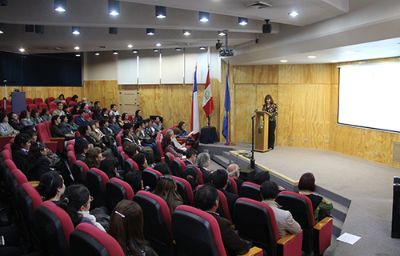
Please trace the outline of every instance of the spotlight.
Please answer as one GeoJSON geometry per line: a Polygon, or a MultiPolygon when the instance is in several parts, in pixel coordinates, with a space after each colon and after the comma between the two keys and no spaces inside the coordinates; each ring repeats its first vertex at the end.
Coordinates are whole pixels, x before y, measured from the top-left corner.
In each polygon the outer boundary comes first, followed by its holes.
{"type": "Polygon", "coordinates": [[[118,55],[118,52],[114,50],[113,53],[113,55],[118,55]]]}
{"type": "Polygon", "coordinates": [[[202,46],[198,48],[203,51],[206,50],[206,47],[202,46]]]}
{"type": "Polygon", "coordinates": [[[271,20],[267,19],[264,21],[267,23],[263,24],[262,28],[262,32],[265,33],[271,33],[272,29],[272,25],[269,23],[270,21],[271,20]]]}
{"type": "Polygon", "coordinates": [[[158,53],[159,51],[159,49],[153,49],[154,54],[155,53],[158,53]]]}
{"type": "Polygon", "coordinates": [[[75,46],[74,49],[75,50],[77,51],[81,49],[80,48],[79,46],[75,46]]]}
{"type": "Polygon", "coordinates": [[[138,54],[138,50],[132,50],[132,53],[137,54],[138,54]]]}
{"type": "Polygon", "coordinates": [[[146,34],[149,36],[151,36],[155,35],[155,29],[153,28],[147,28],[146,30],[146,34]]]}
{"type": "Polygon", "coordinates": [[[109,30],[109,34],[113,34],[114,35],[118,34],[118,28],[114,27],[110,27],[109,30]]]}
{"type": "Polygon", "coordinates": [[[108,3],[108,7],[109,15],[115,17],[119,15],[120,13],[120,5],[119,1],[115,0],[109,0],[108,3]]]}
{"type": "Polygon", "coordinates": [[[248,19],[243,17],[238,17],[238,21],[239,25],[244,26],[248,24],[248,19]]]}
{"type": "Polygon", "coordinates": [[[80,57],[81,55],[82,54],[78,53],[74,55],[77,57],[80,57]]]}
{"type": "Polygon", "coordinates": [[[218,35],[222,37],[227,35],[226,34],[224,31],[220,31],[219,30],[218,35]]]}
{"type": "Polygon", "coordinates": [[[127,48],[128,47],[129,48],[133,48],[133,45],[132,44],[128,44],[127,48]]]}
{"type": "Polygon", "coordinates": [[[184,36],[190,36],[191,34],[192,33],[188,30],[184,30],[183,33],[184,36]]]}
{"type": "Polygon", "coordinates": [[[209,13],[207,12],[201,12],[200,10],[199,15],[199,21],[203,23],[207,23],[209,20],[209,13]]]}
{"type": "Polygon", "coordinates": [[[299,14],[297,11],[292,11],[289,13],[289,17],[290,16],[293,18],[297,17],[299,14]]]}
{"type": "Polygon", "coordinates": [[[158,42],[157,44],[156,42],[156,47],[161,47],[162,45],[162,44],[158,42]]]}
{"type": "Polygon", "coordinates": [[[174,49],[178,52],[182,51],[182,48],[177,47],[177,48],[174,49]]]}
{"type": "Polygon", "coordinates": [[[222,42],[221,44],[220,40],[217,40],[217,42],[215,46],[218,51],[222,46],[222,42]]]}
{"type": "Polygon", "coordinates": [[[155,6],[155,15],[158,19],[162,19],[166,18],[166,7],[162,6],[155,6]]]}
{"type": "Polygon", "coordinates": [[[60,13],[62,13],[66,12],[66,0],[54,0],[54,10],[60,13]]]}
{"type": "Polygon", "coordinates": [[[24,53],[25,51],[26,50],[22,47],[20,47],[19,50],[19,52],[24,53]]]}
{"type": "Polygon", "coordinates": [[[72,34],[75,35],[80,35],[80,27],[77,27],[73,26],[72,29],[72,34]]]}
{"type": "Polygon", "coordinates": [[[99,56],[101,54],[99,52],[95,52],[94,54],[95,56],[99,56]]]}
{"type": "Polygon", "coordinates": [[[0,29],[0,34],[4,34],[4,31],[0,29]]]}

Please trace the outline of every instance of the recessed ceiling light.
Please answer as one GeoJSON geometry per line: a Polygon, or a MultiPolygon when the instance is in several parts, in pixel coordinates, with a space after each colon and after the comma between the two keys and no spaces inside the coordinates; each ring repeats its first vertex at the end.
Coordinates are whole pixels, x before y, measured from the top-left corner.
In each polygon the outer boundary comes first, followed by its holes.
{"type": "Polygon", "coordinates": [[[199,21],[203,23],[207,23],[209,20],[209,13],[207,12],[199,12],[199,21]]]}
{"type": "Polygon", "coordinates": [[[19,47],[19,52],[24,53],[25,51],[25,50],[22,46],[20,49],[19,47]]]}
{"type": "Polygon", "coordinates": [[[192,33],[188,30],[184,30],[183,33],[184,36],[190,36],[191,34],[192,33]]]}
{"type": "Polygon", "coordinates": [[[314,59],[318,57],[317,56],[311,55],[307,57],[310,59],[314,59]]]}
{"type": "Polygon", "coordinates": [[[219,31],[218,34],[220,36],[226,36],[226,33],[223,31],[219,31]]]}
{"type": "Polygon", "coordinates": [[[93,55],[98,56],[101,54],[98,52],[97,52],[93,55]]]}
{"type": "Polygon", "coordinates": [[[132,53],[137,54],[138,52],[138,50],[132,50],[132,53]]]}
{"type": "Polygon", "coordinates": [[[79,54],[75,54],[76,57],[80,57],[82,55],[78,53],[79,54]]]}
{"type": "Polygon", "coordinates": [[[0,30],[0,34],[4,34],[4,31],[2,30],[0,30]]]}
{"type": "Polygon", "coordinates": [[[80,35],[80,27],[72,27],[72,34],[75,35],[80,35]]]}
{"type": "Polygon", "coordinates": [[[154,54],[155,53],[158,53],[159,51],[159,49],[153,49],[154,54]]]}
{"type": "Polygon", "coordinates": [[[166,7],[162,6],[155,6],[155,14],[158,19],[162,19],[166,18],[166,7]]]}
{"type": "Polygon", "coordinates": [[[248,19],[243,17],[238,17],[238,21],[239,25],[244,26],[248,24],[248,19]]]}
{"type": "Polygon", "coordinates": [[[133,48],[133,45],[132,44],[128,44],[128,48],[133,48]]]}
{"type": "Polygon", "coordinates": [[[146,30],[146,34],[150,36],[156,35],[155,34],[155,29],[153,28],[147,28],[146,30]]]}
{"type": "Polygon", "coordinates": [[[75,46],[74,49],[76,50],[80,50],[80,47],[79,46],[75,46]]]}
{"type": "Polygon", "coordinates": [[[178,47],[174,49],[179,52],[182,51],[182,48],[178,47]]]}
{"type": "Polygon", "coordinates": [[[201,50],[206,50],[206,47],[202,46],[198,48],[201,50]]]}
{"type": "Polygon", "coordinates": [[[289,11],[289,16],[291,16],[293,18],[297,17],[299,14],[297,11],[291,11],[290,13],[289,11]]]}
{"type": "Polygon", "coordinates": [[[117,51],[113,51],[113,55],[118,55],[118,52],[117,51]]]}
{"type": "Polygon", "coordinates": [[[54,0],[54,10],[60,13],[62,13],[66,12],[66,0],[54,0]]]}
{"type": "Polygon", "coordinates": [[[108,3],[108,7],[109,15],[115,17],[119,15],[120,10],[120,6],[119,1],[113,0],[109,0],[108,3]]]}
{"type": "Polygon", "coordinates": [[[157,48],[158,47],[161,47],[163,45],[160,43],[156,43],[157,48]]]}
{"type": "Polygon", "coordinates": [[[289,61],[285,59],[283,59],[279,61],[282,63],[287,63],[289,61]]]}

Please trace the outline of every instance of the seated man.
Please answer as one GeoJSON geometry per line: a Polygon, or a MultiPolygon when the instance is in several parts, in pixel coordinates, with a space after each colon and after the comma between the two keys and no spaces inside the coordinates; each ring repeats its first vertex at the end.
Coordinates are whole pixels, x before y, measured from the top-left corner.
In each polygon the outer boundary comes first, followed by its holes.
{"type": "Polygon", "coordinates": [[[233,217],[233,213],[234,205],[239,196],[235,194],[230,192],[226,191],[226,189],[228,185],[228,174],[226,170],[222,169],[218,169],[212,173],[211,183],[219,190],[224,193],[228,202],[229,209],[231,213],[233,217]]]}
{"type": "Polygon", "coordinates": [[[216,213],[219,203],[218,193],[216,188],[211,185],[205,185],[198,189],[195,196],[195,200],[196,206],[200,209],[205,211],[212,215],[217,221],[220,229],[223,242],[228,255],[239,255],[247,253],[251,247],[251,243],[243,239],[235,232],[233,224],[228,220],[220,216],[216,213]]]}
{"type": "Polygon", "coordinates": [[[229,164],[227,168],[228,176],[232,177],[236,182],[239,189],[240,187],[244,181],[240,178],[240,168],[238,164],[232,163],[233,164],[229,164]]]}
{"type": "Polygon", "coordinates": [[[184,161],[186,166],[191,165],[195,165],[197,156],[197,152],[196,150],[192,148],[188,148],[185,153],[186,159],[184,161]]]}
{"type": "Polygon", "coordinates": [[[275,217],[277,224],[280,237],[284,236],[288,234],[296,234],[301,232],[302,230],[299,224],[293,219],[292,214],[288,211],[280,209],[280,207],[275,201],[275,200],[279,193],[279,189],[278,185],[274,182],[269,181],[265,181],[261,186],[261,193],[264,203],[268,204],[274,211],[275,217]]]}

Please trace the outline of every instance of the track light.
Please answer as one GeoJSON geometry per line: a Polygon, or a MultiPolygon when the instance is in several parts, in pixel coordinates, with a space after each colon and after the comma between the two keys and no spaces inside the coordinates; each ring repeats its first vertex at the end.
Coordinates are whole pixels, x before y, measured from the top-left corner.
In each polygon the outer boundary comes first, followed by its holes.
{"type": "Polygon", "coordinates": [[[75,35],[80,35],[80,27],[73,26],[72,29],[72,34],[75,35]]]}
{"type": "Polygon", "coordinates": [[[54,0],[54,10],[60,13],[62,13],[66,12],[66,0],[54,0]]]}
{"type": "Polygon", "coordinates": [[[155,15],[158,19],[162,19],[166,18],[166,7],[162,6],[155,6],[155,15]]]}
{"type": "Polygon", "coordinates": [[[188,30],[184,30],[183,33],[184,36],[190,36],[191,34],[192,33],[188,30]]]}
{"type": "Polygon", "coordinates": [[[113,34],[114,35],[118,34],[118,28],[114,27],[110,27],[109,30],[109,34],[113,34]]]}
{"type": "Polygon", "coordinates": [[[149,36],[151,36],[155,35],[155,29],[153,28],[147,28],[146,30],[146,34],[149,36]]]}
{"type": "Polygon", "coordinates": [[[108,3],[108,7],[109,15],[115,17],[119,15],[120,13],[120,5],[119,1],[115,0],[109,0],[108,3]]]}
{"type": "Polygon", "coordinates": [[[238,21],[239,25],[244,26],[248,24],[248,19],[243,17],[238,17],[238,21]]]}
{"type": "Polygon", "coordinates": [[[200,10],[199,15],[199,21],[203,23],[207,23],[209,20],[209,13],[207,12],[201,12],[200,10]]]}

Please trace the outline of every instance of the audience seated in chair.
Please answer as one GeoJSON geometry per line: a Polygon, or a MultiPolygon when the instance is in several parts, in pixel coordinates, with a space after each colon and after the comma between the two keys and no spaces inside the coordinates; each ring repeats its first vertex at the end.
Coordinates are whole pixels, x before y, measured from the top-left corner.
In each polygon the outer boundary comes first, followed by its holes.
{"type": "Polygon", "coordinates": [[[18,134],[19,132],[19,131],[15,129],[10,125],[8,121],[9,121],[7,114],[5,112],[1,112],[0,115],[0,121],[1,119],[0,128],[0,136],[14,136],[18,134]]]}
{"type": "Polygon", "coordinates": [[[186,166],[190,165],[194,165],[196,164],[197,154],[197,150],[196,150],[192,148],[188,148],[185,153],[186,159],[185,158],[184,162],[186,166]]]}
{"type": "Polygon", "coordinates": [[[179,194],[177,190],[177,186],[175,182],[171,176],[161,176],[157,183],[156,187],[153,193],[159,196],[164,199],[167,203],[170,209],[171,214],[175,209],[176,207],[182,204],[183,204],[183,200],[181,196],[179,194]]]}
{"type": "Polygon", "coordinates": [[[15,137],[14,142],[12,145],[12,154],[13,160],[15,164],[18,168],[19,169],[26,174],[27,176],[29,167],[28,162],[28,155],[31,145],[31,138],[28,134],[24,133],[20,133],[15,137]]]}
{"type": "Polygon", "coordinates": [[[218,169],[212,173],[212,179],[211,181],[213,185],[225,195],[228,202],[229,209],[231,213],[232,217],[233,213],[234,205],[239,196],[235,194],[230,192],[226,191],[226,189],[228,185],[228,174],[226,170],[222,169],[218,169]]]}
{"type": "Polygon", "coordinates": [[[156,164],[155,164],[153,168],[154,169],[158,171],[162,174],[165,175],[171,175],[171,171],[167,164],[160,162],[156,164]]]}
{"type": "Polygon", "coordinates": [[[90,149],[86,152],[86,162],[85,162],[89,168],[100,168],[101,161],[105,159],[104,158],[102,154],[102,150],[99,147],[95,147],[90,149]]]}
{"type": "Polygon", "coordinates": [[[209,166],[211,161],[209,153],[203,152],[197,156],[197,164],[201,171],[203,175],[204,183],[209,183],[211,180],[211,175],[212,171],[208,169],[209,166]]]}
{"type": "Polygon", "coordinates": [[[31,113],[26,110],[23,111],[22,110],[19,117],[20,121],[20,122],[23,127],[30,127],[35,125],[31,118],[30,114],[31,113]]]}
{"type": "Polygon", "coordinates": [[[63,109],[64,109],[64,103],[61,101],[57,103],[57,109],[53,111],[52,115],[54,116],[56,115],[61,116],[65,116],[65,113],[63,109]]]}
{"type": "Polygon", "coordinates": [[[49,149],[44,146],[44,145],[40,143],[36,143],[32,145],[31,146],[28,155],[28,164],[29,170],[27,174],[28,181],[29,180],[39,180],[42,175],[53,170],[50,165],[51,165],[51,162],[49,158],[48,159],[48,154],[50,154],[49,149]]]}
{"type": "Polygon", "coordinates": [[[38,187],[37,185],[36,189],[42,198],[43,201],[49,200],[55,202],[53,203],[59,204],[64,194],[65,190],[65,186],[64,181],[61,175],[56,171],[51,171],[44,174],[40,177],[40,181],[38,187]]]}
{"type": "Polygon", "coordinates": [[[273,209],[279,232],[279,236],[282,237],[288,234],[299,234],[302,230],[298,222],[293,219],[292,214],[288,211],[280,209],[280,207],[275,201],[275,200],[279,193],[279,189],[278,185],[274,182],[269,181],[265,181],[261,186],[261,193],[263,200],[263,202],[267,204],[273,209]]]}
{"type": "Polygon", "coordinates": [[[304,195],[306,196],[311,200],[313,208],[315,221],[317,222],[323,219],[328,216],[330,216],[330,212],[333,208],[333,204],[322,197],[313,193],[315,189],[315,178],[313,174],[309,172],[303,174],[299,180],[298,185],[299,193],[304,195]]]}
{"type": "Polygon", "coordinates": [[[185,152],[175,147],[172,141],[172,140],[174,137],[175,136],[173,130],[169,129],[165,134],[163,137],[162,142],[161,142],[164,153],[169,152],[175,156],[173,157],[182,157],[182,155],[185,152]]]}
{"type": "Polygon", "coordinates": [[[24,125],[21,123],[17,114],[13,112],[10,112],[8,115],[8,119],[9,119],[8,121],[9,123],[14,129],[19,131],[24,128],[24,125]]]}
{"type": "Polygon", "coordinates": [[[66,139],[73,139],[75,136],[73,132],[67,133],[65,133],[60,124],[61,124],[61,121],[60,116],[56,115],[52,115],[54,116],[51,119],[51,129],[50,127],[52,137],[63,137],[66,139]]]}
{"type": "Polygon", "coordinates": [[[143,213],[141,208],[136,202],[124,199],[118,203],[113,212],[111,213],[109,234],[117,240],[121,247],[124,251],[125,255],[136,255],[157,256],[157,253],[150,247],[148,242],[145,240],[143,232],[143,213]]]}
{"type": "Polygon", "coordinates": [[[45,108],[40,112],[40,118],[41,118],[43,122],[50,121],[51,121],[51,117],[52,117],[50,113],[49,109],[45,108]]]}
{"type": "Polygon", "coordinates": [[[110,179],[114,177],[120,177],[120,175],[117,170],[118,165],[116,161],[113,159],[105,159],[101,161],[99,169],[106,173],[107,175],[110,179]]]}
{"type": "Polygon", "coordinates": [[[78,137],[75,141],[74,145],[74,149],[76,156],[76,160],[79,160],[83,162],[86,162],[86,154],[90,147],[93,147],[93,145],[90,146],[89,142],[84,138],[82,137],[78,137]]]}
{"type": "Polygon", "coordinates": [[[38,124],[39,123],[43,122],[43,120],[40,116],[39,110],[37,108],[33,108],[35,109],[32,109],[30,113],[30,117],[34,125],[38,124]]]}
{"type": "Polygon", "coordinates": [[[240,187],[243,182],[243,181],[240,177],[240,168],[238,164],[233,163],[228,165],[227,169],[229,177],[232,177],[236,182],[238,187],[240,187]]]}
{"type": "Polygon", "coordinates": [[[116,104],[111,104],[110,106],[110,110],[108,114],[110,116],[118,116],[120,115],[117,108],[116,104]]]}
{"type": "Polygon", "coordinates": [[[209,213],[216,219],[220,228],[222,238],[225,248],[229,255],[239,255],[244,254],[250,250],[251,243],[239,237],[239,236],[234,229],[233,224],[228,220],[224,218],[219,216],[216,212],[218,208],[219,204],[218,193],[216,188],[211,185],[205,185],[198,189],[195,195],[195,201],[196,207],[209,213]]]}

